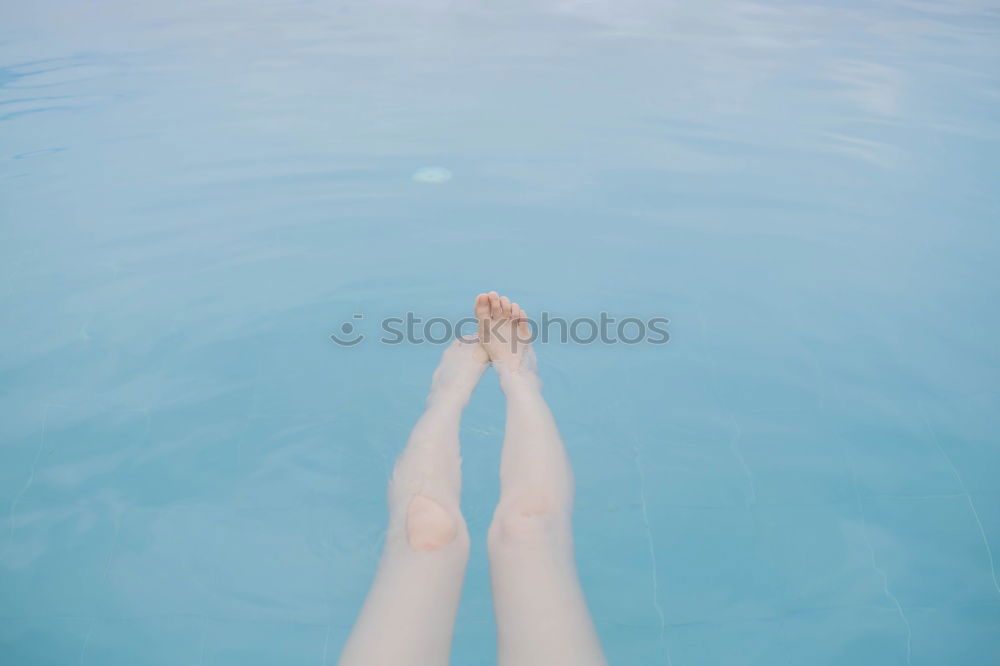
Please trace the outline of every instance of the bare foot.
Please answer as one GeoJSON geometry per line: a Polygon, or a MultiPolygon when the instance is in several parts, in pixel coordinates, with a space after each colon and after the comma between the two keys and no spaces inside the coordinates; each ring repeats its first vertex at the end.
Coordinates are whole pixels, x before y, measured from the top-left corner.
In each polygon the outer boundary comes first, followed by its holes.
{"type": "Polygon", "coordinates": [[[476,298],[474,310],[478,323],[479,340],[498,372],[535,371],[535,357],[530,343],[531,331],[527,321],[527,313],[523,311],[517,303],[513,303],[506,297],[501,297],[495,291],[488,294],[481,294],[476,298]]]}
{"type": "Polygon", "coordinates": [[[463,404],[467,402],[472,392],[489,363],[489,356],[475,338],[462,338],[454,340],[445,351],[438,367],[433,374],[431,389],[428,402],[452,398],[456,399],[463,404]]]}

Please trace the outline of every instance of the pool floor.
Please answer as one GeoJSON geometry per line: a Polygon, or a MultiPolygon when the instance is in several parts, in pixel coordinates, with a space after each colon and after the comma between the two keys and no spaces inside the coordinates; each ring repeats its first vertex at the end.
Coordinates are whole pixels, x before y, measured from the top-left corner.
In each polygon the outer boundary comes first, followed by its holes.
{"type": "MultiPolygon", "coordinates": [[[[536,345],[545,388],[576,472],[575,543],[581,580],[609,661],[616,666],[899,666],[1000,664],[1000,492],[998,298],[998,7],[978,2],[656,2],[362,3],[274,0],[84,4],[44,0],[0,8],[0,507],[0,663],[7,665],[334,665],[369,585],[382,544],[387,476],[420,412],[441,345],[380,342],[386,317],[468,317],[475,294],[497,288],[533,313],[563,318],[669,318],[667,345],[551,341],[536,345]],[[354,347],[335,344],[345,322],[365,338],[354,347]]],[[[452,663],[473,666],[497,663],[484,535],[497,499],[504,400],[491,371],[476,392],[463,420],[464,506],[473,548],[456,628],[452,663]]]]}

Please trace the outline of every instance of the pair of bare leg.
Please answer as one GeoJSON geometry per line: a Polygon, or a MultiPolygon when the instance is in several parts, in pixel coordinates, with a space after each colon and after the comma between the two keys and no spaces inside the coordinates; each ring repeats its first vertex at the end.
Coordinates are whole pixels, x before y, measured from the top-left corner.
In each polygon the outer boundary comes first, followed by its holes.
{"type": "Polygon", "coordinates": [[[341,656],[340,666],[447,666],[449,659],[455,617],[469,551],[469,537],[460,510],[461,464],[459,440],[460,415],[487,366],[493,362],[507,400],[506,429],[501,459],[501,495],[487,536],[500,666],[602,666],[606,664],[575,570],[571,525],[573,473],[553,418],[542,396],[523,310],[493,292],[476,298],[475,313],[479,323],[479,342],[457,341],[447,349],[433,378],[426,411],[416,424],[395,468],[388,490],[389,522],[383,554],[372,587],[341,656]]]}

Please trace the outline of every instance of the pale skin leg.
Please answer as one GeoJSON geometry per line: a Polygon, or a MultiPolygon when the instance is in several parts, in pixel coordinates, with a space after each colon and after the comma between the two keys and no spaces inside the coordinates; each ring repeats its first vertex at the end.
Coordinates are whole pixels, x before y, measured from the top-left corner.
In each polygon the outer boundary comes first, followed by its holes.
{"type": "Polygon", "coordinates": [[[449,661],[454,622],[469,551],[469,539],[459,506],[461,482],[459,436],[460,415],[489,360],[481,345],[457,341],[447,350],[434,376],[426,410],[413,429],[406,447],[398,460],[388,489],[389,523],[383,553],[374,582],[340,658],[339,666],[446,666],[449,661]]]}
{"type": "Polygon", "coordinates": [[[540,382],[535,371],[533,350],[525,342],[531,334],[524,321],[526,314],[515,304],[493,292],[477,297],[475,311],[480,324],[480,338],[497,371],[507,400],[506,428],[501,459],[501,496],[487,537],[498,640],[498,666],[606,666],[606,662],[576,574],[571,525],[573,490],[572,470],[552,414],[542,396],[540,382]],[[512,336],[517,336],[516,346],[511,345],[512,336]]]}

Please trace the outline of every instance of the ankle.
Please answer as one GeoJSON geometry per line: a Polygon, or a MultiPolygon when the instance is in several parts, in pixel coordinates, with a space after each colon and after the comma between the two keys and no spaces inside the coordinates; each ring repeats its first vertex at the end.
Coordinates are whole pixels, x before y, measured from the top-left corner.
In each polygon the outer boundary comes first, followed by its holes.
{"type": "Polygon", "coordinates": [[[471,391],[465,391],[452,388],[445,389],[439,388],[432,388],[426,398],[426,404],[428,408],[447,410],[454,410],[461,411],[466,407],[471,398],[471,391]]]}
{"type": "Polygon", "coordinates": [[[501,388],[507,396],[525,393],[535,394],[540,392],[542,384],[540,379],[534,369],[522,366],[510,368],[496,362],[494,365],[500,380],[501,388]]]}

